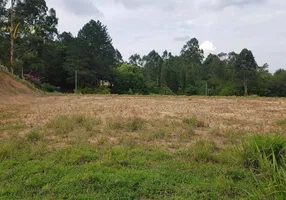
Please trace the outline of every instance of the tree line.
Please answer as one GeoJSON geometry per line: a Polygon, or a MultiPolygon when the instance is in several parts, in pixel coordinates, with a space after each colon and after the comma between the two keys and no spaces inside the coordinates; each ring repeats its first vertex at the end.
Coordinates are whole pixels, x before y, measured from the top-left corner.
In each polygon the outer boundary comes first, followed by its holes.
{"type": "Polygon", "coordinates": [[[272,96],[286,97],[286,70],[281,69],[272,74],[268,70],[268,64],[259,67],[252,52],[246,48],[238,52],[221,53],[217,55],[209,54],[206,58],[196,38],[192,38],[183,46],[179,55],[174,55],[166,50],[161,55],[153,49],[146,55],[133,54],[128,61],[123,61],[120,51],[113,46],[111,37],[106,26],[99,21],[91,20],[82,27],[76,37],[68,32],[59,33],[57,28],[58,20],[55,9],[48,9],[45,0],[12,0],[10,7],[7,0],[0,0],[0,64],[5,65],[16,74],[24,74],[25,78],[44,90],[51,91],[58,90],[62,92],[73,92],[76,84],[79,88],[78,92],[85,93],[145,94],[190,95],[214,95],[229,96],[234,95],[238,96],[247,95],[272,96]],[[77,81],[75,84],[76,76],[77,71],[77,81]],[[26,27],[34,27],[32,29],[26,27]]]}

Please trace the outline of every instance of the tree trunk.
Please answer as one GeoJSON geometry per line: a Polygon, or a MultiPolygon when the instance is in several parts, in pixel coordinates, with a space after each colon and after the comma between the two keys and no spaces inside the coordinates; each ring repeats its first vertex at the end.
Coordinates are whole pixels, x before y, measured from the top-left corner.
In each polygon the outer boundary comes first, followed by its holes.
{"type": "Polygon", "coordinates": [[[247,81],[248,80],[244,79],[244,96],[248,96],[248,86],[247,81]]]}
{"type": "Polygon", "coordinates": [[[11,71],[13,71],[14,55],[14,36],[13,31],[14,33],[14,1],[16,0],[11,0],[11,20],[10,18],[11,22],[11,34],[10,32],[11,40],[10,55],[10,59],[11,71]]]}

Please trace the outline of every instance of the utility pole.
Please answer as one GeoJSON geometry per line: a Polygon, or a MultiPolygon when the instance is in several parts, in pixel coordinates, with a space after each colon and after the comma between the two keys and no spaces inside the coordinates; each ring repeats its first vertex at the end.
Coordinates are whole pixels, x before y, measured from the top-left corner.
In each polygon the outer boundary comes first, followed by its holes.
{"type": "Polygon", "coordinates": [[[78,77],[76,76],[78,76],[77,71],[76,69],[75,74],[75,93],[77,93],[77,81],[78,77]]]}
{"type": "Polygon", "coordinates": [[[21,74],[23,81],[24,79],[24,77],[23,68],[21,68],[21,74]]]}
{"type": "Polygon", "coordinates": [[[15,0],[11,0],[11,19],[10,17],[11,23],[11,31],[10,35],[11,39],[10,44],[11,45],[10,50],[10,63],[11,71],[13,74],[13,70],[14,56],[14,33],[13,35],[14,29],[14,6],[15,0]]]}

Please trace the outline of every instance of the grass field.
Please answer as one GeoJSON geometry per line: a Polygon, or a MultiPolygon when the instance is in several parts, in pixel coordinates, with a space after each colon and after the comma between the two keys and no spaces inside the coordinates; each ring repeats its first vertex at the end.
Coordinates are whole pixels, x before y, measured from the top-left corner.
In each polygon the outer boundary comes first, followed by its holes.
{"type": "Polygon", "coordinates": [[[139,96],[102,96],[61,95],[57,96],[16,97],[10,101],[0,103],[0,199],[286,199],[285,157],[286,153],[286,98],[260,98],[256,97],[242,98],[231,97],[227,98],[139,96]]]}

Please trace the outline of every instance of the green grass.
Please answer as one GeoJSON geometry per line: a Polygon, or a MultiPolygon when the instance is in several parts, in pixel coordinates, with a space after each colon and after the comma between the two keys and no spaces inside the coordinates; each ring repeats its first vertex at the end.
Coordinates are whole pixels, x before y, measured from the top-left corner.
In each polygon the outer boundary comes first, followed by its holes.
{"type": "Polygon", "coordinates": [[[286,159],[285,161],[286,153],[286,138],[280,135],[272,136],[269,135],[265,136],[256,136],[244,142],[241,153],[242,153],[242,160],[244,163],[245,167],[249,168],[253,173],[253,177],[257,186],[256,190],[255,188],[248,189],[248,193],[252,199],[285,199],[286,195],[286,159]]]}
{"type": "Polygon", "coordinates": [[[193,118],[190,122],[148,121],[140,118],[130,119],[118,119],[105,124],[85,116],[78,115],[74,116],[61,116],[43,126],[22,135],[9,137],[0,141],[0,199],[252,199],[283,199],[286,190],[285,175],[285,136],[266,136],[246,138],[241,148],[230,147],[222,150],[214,142],[206,140],[194,141],[186,146],[182,146],[183,142],[192,141],[194,136],[187,137],[190,125],[193,131],[199,126],[193,127],[193,118]],[[69,138],[71,133],[76,135],[73,142],[68,142],[58,146],[56,142],[64,142],[63,135],[69,138]],[[156,140],[169,142],[166,146],[156,144],[156,140]],[[170,146],[177,150],[169,151],[170,146]],[[117,137],[118,143],[112,141],[117,137]],[[59,136],[59,140],[53,138],[59,136]],[[173,137],[179,137],[178,141],[173,137]],[[174,135],[178,131],[178,136],[174,135]]]}
{"type": "Polygon", "coordinates": [[[109,199],[199,199],[224,199],[245,196],[242,192],[237,189],[237,186],[250,185],[249,172],[237,166],[227,165],[217,162],[208,163],[204,154],[197,153],[195,157],[187,152],[171,153],[163,149],[153,148],[139,147],[131,149],[125,146],[107,146],[103,149],[88,145],[79,145],[58,150],[49,150],[41,143],[36,144],[29,139],[23,144],[19,145],[20,141],[10,141],[11,143],[4,146],[6,150],[2,147],[0,151],[1,164],[0,169],[3,173],[0,174],[0,198],[21,199],[25,198],[42,199],[62,199],[66,198],[71,199],[88,199],[92,198],[109,199]]]}

